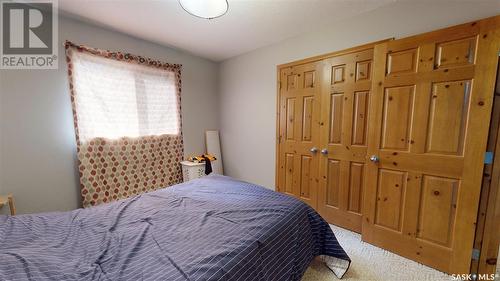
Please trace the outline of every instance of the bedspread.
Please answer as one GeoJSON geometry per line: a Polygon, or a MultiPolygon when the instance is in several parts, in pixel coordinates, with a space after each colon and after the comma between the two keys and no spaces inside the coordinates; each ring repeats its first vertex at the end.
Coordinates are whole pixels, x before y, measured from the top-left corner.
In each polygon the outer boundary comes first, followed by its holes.
{"type": "Polygon", "coordinates": [[[348,268],[350,260],[336,239],[328,224],[310,207],[297,199],[248,183],[217,175],[212,175],[127,199],[94,207],[72,211],[12,216],[0,216],[0,280],[7,280],[216,280],[300,280],[314,256],[321,256],[329,266],[340,278],[348,268]]]}

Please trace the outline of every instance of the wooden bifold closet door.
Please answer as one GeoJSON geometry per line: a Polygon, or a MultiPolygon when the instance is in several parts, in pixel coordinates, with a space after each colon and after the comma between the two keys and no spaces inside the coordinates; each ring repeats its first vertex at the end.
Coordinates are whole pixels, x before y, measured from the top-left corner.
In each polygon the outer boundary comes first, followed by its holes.
{"type": "Polygon", "coordinates": [[[362,218],[362,200],[367,149],[367,125],[370,96],[372,69],[373,47],[367,49],[332,57],[323,61],[323,79],[321,100],[320,145],[321,149],[318,211],[329,222],[357,232],[361,232],[362,218]]]}
{"type": "Polygon", "coordinates": [[[330,223],[361,233],[364,241],[448,273],[464,274],[469,272],[482,179],[484,155],[486,147],[500,45],[500,16],[397,40],[387,40],[297,62],[279,66],[277,180],[278,190],[301,199],[315,208],[330,223]]]}
{"type": "Polygon", "coordinates": [[[482,177],[483,163],[491,111],[500,34],[498,28],[500,22],[498,17],[376,45],[374,52],[374,72],[369,123],[368,158],[364,200],[362,236],[363,240],[448,273],[467,273],[469,270],[482,177]]]}
{"type": "Polygon", "coordinates": [[[372,72],[373,43],[341,52],[323,59],[282,67],[279,72],[280,87],[279,92],[279,106],[278,183],[279,191],[297,197],[317,209],[322,216],[329,222],[361,233],[362,192],[364,180],[367,145],[367,124],[372,72]]]}
{"type": "Polygon", "coordinates": [[[320,85],[319,81],[320,63],[312,63],[289,67],[281,70],[280,79],[279,112],[279,142],[278,171],[279,191],[296,197],[304,201],[313,207],[316,207],[317,197],[318,171],[319,116],[320,112],[320,85]]]}

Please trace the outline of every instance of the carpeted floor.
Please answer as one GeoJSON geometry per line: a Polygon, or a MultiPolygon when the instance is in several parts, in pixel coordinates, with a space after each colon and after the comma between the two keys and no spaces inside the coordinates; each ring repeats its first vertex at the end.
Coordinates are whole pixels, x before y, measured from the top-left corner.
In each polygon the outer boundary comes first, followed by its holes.
{"type": "MultiPolygon", "coordinates": [[[[351,258],[352,261],[349,269],[342,280],[351,281],[424,281],[428,280],[433,281],[445,281],[453,280],[451,276],[438,271],[418,263],[402,257],[361,241],[361,235],[335,226],[331,226],[338,240],[351,258]]],[[[314,260],[301,281],[321,281],[338,280],[334,274],[320,261],[314,260]]]]}

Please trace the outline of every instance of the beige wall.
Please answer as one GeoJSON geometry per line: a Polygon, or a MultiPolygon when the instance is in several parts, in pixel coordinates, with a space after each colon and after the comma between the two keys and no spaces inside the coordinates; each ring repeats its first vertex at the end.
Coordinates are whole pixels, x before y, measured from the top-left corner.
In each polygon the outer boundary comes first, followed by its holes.
{"type": "Polygon", "coordinates": [[[274,190],[275,160],[275,129],[276,91],[276,66],[283,63],[392,37],[399,38],[494,15],[500,14],[500,1],[476,4],[472,1],[407,1],[392,4],[339,23],[333,26],[323,27],[313,32],[227,60],[220,65],[219,102],[222,153],[224,157],[224,169],[227,175],[263,185],[274,190]]]}
{"type": "MultiPolygon", "coordinates": [[[[78,179],[76,168],[76,147],[69,94],[65,60],[61,58],[58,70],[0,70],[0,187],[2,192],[14,194],[18,211],[22,213],[75,209],[80,206],[78,179]]],[[[64,58],[63,42],[67,39],[94,47],[130,52],[170,62],[183,64],[182,79],[182,97],[183,129],[186,154],[204,152],[204,130],[218,128],[217,117],[217,64],[212,62],[186,53],[73,20],[60,18],[59,25],[59,57],[64,58]]]]}

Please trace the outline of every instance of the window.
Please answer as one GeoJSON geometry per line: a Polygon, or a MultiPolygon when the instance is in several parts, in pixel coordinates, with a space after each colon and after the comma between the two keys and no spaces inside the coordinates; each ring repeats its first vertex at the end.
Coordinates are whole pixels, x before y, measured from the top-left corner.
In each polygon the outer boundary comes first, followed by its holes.
{"type": "Polygon", "coordinates": [[[79,137],[80,141],[85,142],[95,138],[117,139],[123,137],[137,137],[157,135],[180,135],[180,117],[175,72],[159,68],[155,68],[144,65],[130,63],[98,56],[85,52],[73,52],[71,57],[73,76],[73,86],[78,95],[74,96],[79,137]]]}
{"type": "Polygon", "coordinates": [[[109,51],[75,44],[67,41],[65,45],[71,101],[73,111],[82,203],[84,207],[96,205],[125,198],[176,184],[182,181],[182,172],[180,162],[184,157],[184,149],[181,125],[180,98],[181,90],[181,65],[168,63],[127,53],[109,51]]]}

